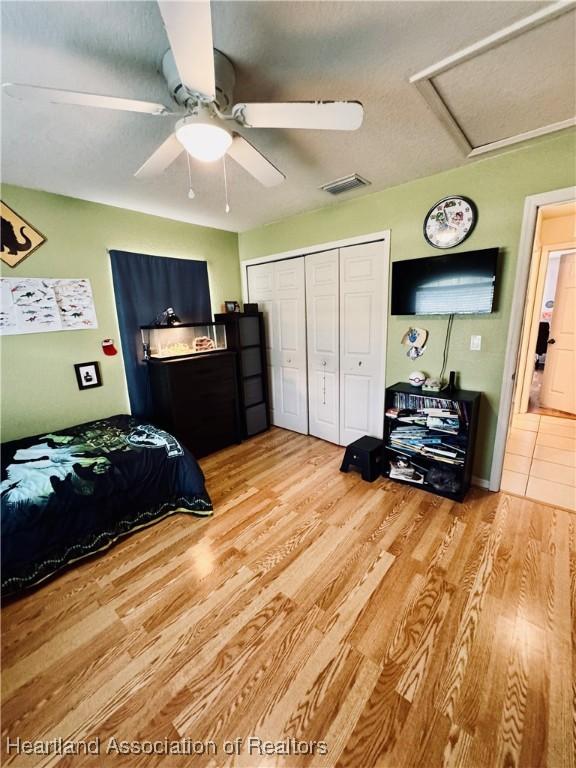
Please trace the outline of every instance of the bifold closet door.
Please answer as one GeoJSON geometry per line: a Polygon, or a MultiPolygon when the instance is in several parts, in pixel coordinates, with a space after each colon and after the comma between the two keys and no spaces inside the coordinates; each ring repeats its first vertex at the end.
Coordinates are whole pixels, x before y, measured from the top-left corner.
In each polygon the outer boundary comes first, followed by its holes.
{"type": "Polygon", "coordinates": [[[334,443],[339,444],[339,391],[340,387],[339,366],[339,255],[338,249],[306,256],[305,265],[306,274],[307,346],[308,350],[309,434],[334,443]]]}
{"type": "Polygon", "coordinates": [[[265,317],[271,401],[271,420],[274,425],[308,435],[308,407],[307,384],[305,282],[304,257],[286,260],[248,267],[248,289],[250,301],[258,302],[265,317]]]}
{"type": "Polygon", "coordinates": [[[384,314],[387,304],[384,283],[385,253],[382,241],[340,248],[340,444],[347,445],[365,434],[382,438],[383,428],[384,378],[383,364],[384,354],[384,314]]]}

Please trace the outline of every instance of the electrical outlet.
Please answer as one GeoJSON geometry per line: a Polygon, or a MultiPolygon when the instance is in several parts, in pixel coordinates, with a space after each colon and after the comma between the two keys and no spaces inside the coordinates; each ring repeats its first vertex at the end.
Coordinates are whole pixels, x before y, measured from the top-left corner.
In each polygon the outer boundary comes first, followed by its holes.
{"type": "Polygon", "coordinates": [[[470,350],[473,351],[480,351],[481,349],[481,343],[482,339],[481,335],[471,335],[470,340],[470,350]]]}

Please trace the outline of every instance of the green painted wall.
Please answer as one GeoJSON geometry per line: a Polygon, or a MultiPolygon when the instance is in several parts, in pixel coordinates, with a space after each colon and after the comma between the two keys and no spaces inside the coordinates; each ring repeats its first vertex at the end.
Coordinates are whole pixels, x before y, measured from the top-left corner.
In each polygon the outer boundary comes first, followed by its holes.
{"type": "MultiPolygon", "coordinates": [[[[449,252],[500,246],[504,252],[503,271],[499,281],[497,310],[492,315],[455,318],[447,369],[459,371],[461,387],[484,392],[474,472],[481,478],[489,478],[499,402],[499,398],[524,200],[526,196],[576,184],[576,135],[571,132],[544,139],[503,154],[471,163],[447,172],[277,222],[239,235],[240,259],[247,259],[387,229],[391,229],[391,259],[396,260],[436,255],[441,252],[429,247],[422,236],[422,222],[427,211],[437,200],[449,194],[461,194],[474,199],[479,211],[479,219],[475,231],[465,243],[449,252]],[[482,352],[469,352],[470,334],[481,334],[482,352]]],[[[421,318],[417,323],[430,331],[430,340],[424,356],[414,364],[407,358],[399,340],[411,322],[411,318],[391,317],[389,321],[386,382],[406,381],[411,371],[417,369],[436,375],[440,372],[447,318],[421,318]]]]}
{"type": "Polygon", "coordinates": [[[47,236],[47,242],[14,269],[2,263],[1,275],[8,277],[83,277],[91,280],[99,326],[96,330],[58,332],[1,337],[1,411],[2,441],[128,411],[128,400],[121,354],[109,358],[101,351],[101,340],[110,337],[119,340],[108,249],[119,249],[156,255],[206,260],[208,264],[213,311],[219,311],[224,299],[240,297],[237,234],[174,221],[56,195],[10,186],[3,186],[1,199],[47,236]],[[81,392],[76,385],[73,363],[93,360],[100,362],[104,385],[100,388],[81,392]]]}
{"type": "MultiPolygon", "coordinates": [[[[107,248],[206,260],[209,268],[213,311],[227,298],[239,297],[238,250],[242,260],[390,228],[392,260],[436,254],[422,238],[422,220],[430,205],[447,194],[464,194],[475,200],[479,210],[479,222],[472,236],[454,252],[497,245],[504,249],[504,266],[500,281],[497,310],[492,315],[455,319],[447,368],[459,371],[461,386],[485,392],[474,474],[484,478],[489,476],[522,214],[525,196],[576,184],[576,133],[565,133],[437,175],[288,219],[237,235],[60,196],[4,185],[1,198],[46,235],[49,241],[13,270],[2,263],[0,273],[5,276],[55,277],[86,277],[91,280],[99,323],[99,329],[6,337],[1,338],[2,440],[6,440],[128,410],[128,402],[121,356],[105,357],[99,344],[104,337],[119,338],[107,248]],[[73,363],[99,359],[105,384],[102,388],[80,392],[75,381],[73,363]],[[469,352],[471,333],[482,335],[482,352],[469,352]]],[[[391,317],[389,321],[386,383],[405,380],[415,367],[436,375],[440,370],[446,318],[424,318],[420,324],[431,332],[426,355],[416,365],[407,358],[399,341],[411,319],[391,317]]]]}

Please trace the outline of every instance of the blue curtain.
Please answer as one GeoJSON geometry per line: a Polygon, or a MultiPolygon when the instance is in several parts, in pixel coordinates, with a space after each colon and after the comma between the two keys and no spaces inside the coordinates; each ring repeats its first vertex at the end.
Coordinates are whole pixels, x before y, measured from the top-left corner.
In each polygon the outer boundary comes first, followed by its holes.
{"type": "Polygon", "coordinates": [[[152,324],[156,316],[171,306],[183,322],[210,322],[212,318],[207,267],[206,262],[146,255],[121,251],[111,250],[110,255],[116,304],[131,410],[133,415],[149,419],[151,410],[147,366],[142,359],[142,347],[140,326],[152,324]]]}

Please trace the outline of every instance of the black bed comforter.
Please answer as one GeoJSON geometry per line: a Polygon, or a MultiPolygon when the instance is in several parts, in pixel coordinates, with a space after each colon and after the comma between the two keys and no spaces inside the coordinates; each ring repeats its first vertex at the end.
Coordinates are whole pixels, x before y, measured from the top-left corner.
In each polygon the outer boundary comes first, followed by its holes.
{"type": "Polygon", "coordinates": [[[71,562],[109,546],[121,536],[136,528],[142,527],[179,509],[201,516],[212,514],[212,505],[204,486],[204,476],[194,457],[169,434],[147,423],[127,415],[119,415],[52,433],[2,444],[1,458],[1,547],[2,595],[12,594],[41,581],[71,562]]]}

